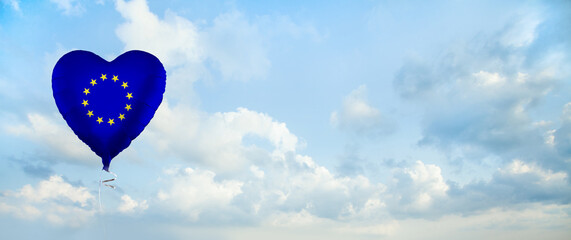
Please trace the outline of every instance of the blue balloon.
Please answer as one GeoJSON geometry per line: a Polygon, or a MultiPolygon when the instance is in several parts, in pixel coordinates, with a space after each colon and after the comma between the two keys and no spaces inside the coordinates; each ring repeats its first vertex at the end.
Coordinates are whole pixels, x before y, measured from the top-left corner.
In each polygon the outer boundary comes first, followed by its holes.
{"type": "Polygon", "coordinates": [[[166,84],[166,72],[158,58],[146,52],[140,51],[130,51],[123,54],[112,61],[108,62],[92,52],[77,50],[68,53],[61,57],[54,67],[52,78],[52,88],[55,101],[59,111],[73,132],[97,154],[102,160],[104,170],[109,171],[109,165],[112,159],[129,146],[132,141],[140,134],[152,119],[163,98],[166,84]]]}

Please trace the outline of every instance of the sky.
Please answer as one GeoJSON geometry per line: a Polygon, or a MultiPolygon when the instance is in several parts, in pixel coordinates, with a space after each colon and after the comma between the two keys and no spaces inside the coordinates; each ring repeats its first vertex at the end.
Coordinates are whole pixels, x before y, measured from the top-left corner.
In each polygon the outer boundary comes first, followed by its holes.
{"type": "Polygon", "coordinates": [[[0,0],[0,232],[3,239],[365,239],[571,239],[571,3],[567,1],[307,1],[54,0],[46,1],[0,0]],[[57,60],[66,53],[78,49],[90,51],[110,61],[128,50],[143,50],[158,57],[168,72],[164,100],[146,129],[111,162],[110,170],[118,175],[114,189],[99,185],[99,181],[113,176],[102,171],[101,159],[74,135],[58,111],[51,90],[51,74],[57,60]]]}

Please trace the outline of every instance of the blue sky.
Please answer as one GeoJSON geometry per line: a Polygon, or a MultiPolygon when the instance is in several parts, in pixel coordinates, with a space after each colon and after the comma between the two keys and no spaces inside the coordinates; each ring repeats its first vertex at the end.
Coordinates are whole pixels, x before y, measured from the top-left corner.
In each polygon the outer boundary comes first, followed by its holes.
{"type": "Polygon", "coordinates": [[[0,0],[0,177],[0,232],[7,239],[372,239],[569,239],[571,235],[571,93],[571,4],[566,1],[351,1],[290,1],[284,2],[228,1],[62,0],[40,1],[0,0]],[[51,70],[62,55],[77,48],[93,52],[110,61],[127,50],[140,49],[156,55],[167,70],[167,87],[164,100],[150,124],[137,139],[111,162],[111,171],[118,173],[117,189],[103,188],[98,194],[101,160],[71,132],[56,108],[51,89],[51,70]]]}

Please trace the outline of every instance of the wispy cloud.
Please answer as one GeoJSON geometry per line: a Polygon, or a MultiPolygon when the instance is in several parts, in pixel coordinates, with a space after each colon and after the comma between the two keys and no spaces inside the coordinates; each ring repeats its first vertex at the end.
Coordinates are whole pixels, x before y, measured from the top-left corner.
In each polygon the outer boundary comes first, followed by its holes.
{"type": "Polygon", "coordinates": [[[53,3],[58,7],[58,9],[62,10],[65,15],[81,15],[85,10],[84,8],[79,1],[75,0],[49,0],[53,3]]]}
{"type": "Polygon", "coordinates": [[[5,5],[9,5],[13,10],[17,12],[21,12],[20,5],[19,6],[19,1],[17,0],[2,0],[1,2],[5,4],[5,5]]]}
{"type": "Polygon", "coordinates": [[[90,220],[95,214],[94,206],[95,202],[95,197],[90,193],[86,187],[76,187],[67,182],[60,176],[55,175],[46,180],[39,182],[37,186],[26,185],[16,192],[4,191],[0,199],[0,212],[7,213],[23,219],[44,219],[53,224],[75,227],[79,227],[90,220]]]}
{"type": "Polygon", "coordinates": [[[555,119],[542,118],[533,114],[570,74],[565,69],[570,63],[567,56],[563,53],[555,50],[556,46],[542,44],[542,35],[546,33],[541,20],[532,13],[522,19],[517,19],[496,34],[479,36],[467,44],[447,50],[441,57],[427,61],[418,59],[406,61],[399,71],[394,81],[395,88],[403,98],[421,107],[424,112],[423,137],[419,144],[436,146],[447,151],[457,148],[467,151],[478,151],[503,157],[506,163],[514,157],[531,161],[548,158],[540,161],[552,168],[562,167],[562,160],[552,155],[545,155],[551,151],[545,144],[545,134],[552,130],[545,124],[555,119]],[[543,49],[541,55],[534,55],[538,48],[543,49]]]}
{"type": "Polygon", "coordinates": [[[385,116],[382,115],[379,109],[371,106],[367,98],[367,87],[362,85],[348,94],[343,100],[341,110],[332,112],[330,118],[331,125],[340,129],[345,130],[358,135],[362,135],[374,137],[380,135],[384,135],[393,132],[396,125],[385,116]]]}

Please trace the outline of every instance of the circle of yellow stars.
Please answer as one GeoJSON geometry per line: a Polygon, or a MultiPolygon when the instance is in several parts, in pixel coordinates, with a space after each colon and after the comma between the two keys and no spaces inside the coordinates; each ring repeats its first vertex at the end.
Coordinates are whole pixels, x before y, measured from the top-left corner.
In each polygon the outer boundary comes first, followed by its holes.
{"type": "MultiPolygon", "coordinates": [[[[90,118],[96,115],[93,110],[89,110],[89,104],[88,100],[83,99],[81,105],[82,103],[83,107],[87,108],[87,113],[86,115],[90,118]]],[[[111,125],[116,124],[115,122],[115,118],[108,118],[107,124],[108,123],[110,127],[111,125]]],[[[103,117],[96,116],[96,121],[99,125],[100,124],[104,122],[103,117]]],[[[91,94],[90,89],[91,88],[84,88],[83,92],[87,98],[88,94],[91,94]]],[[[90,83],[91,87],[96,87],[94,86],[98,84],[96,79],[91,79],[90,83]]],[[[98,78],[102,81],[108,80],[107,79],[107,74],[100,74],[102,75],[98,78]]],[[[120,114],[116,117],[122,122],[125,118],[125,114],[120,114]]],[[[123,82],[120,86],[124,89],[128,89],[128,82],[123,82]]],[[[127,94],[125,97],[129,99],[130,101],[133,97],[133,93],[127,92],[127,94]]],[[[127,104],[124,108],[127,112],[131,110],[132,110],[131,104],[127,104]]],[[[118,80],[119,81],[118,75],[113,75],[112,79],[115,84],[118,80]]]]}

